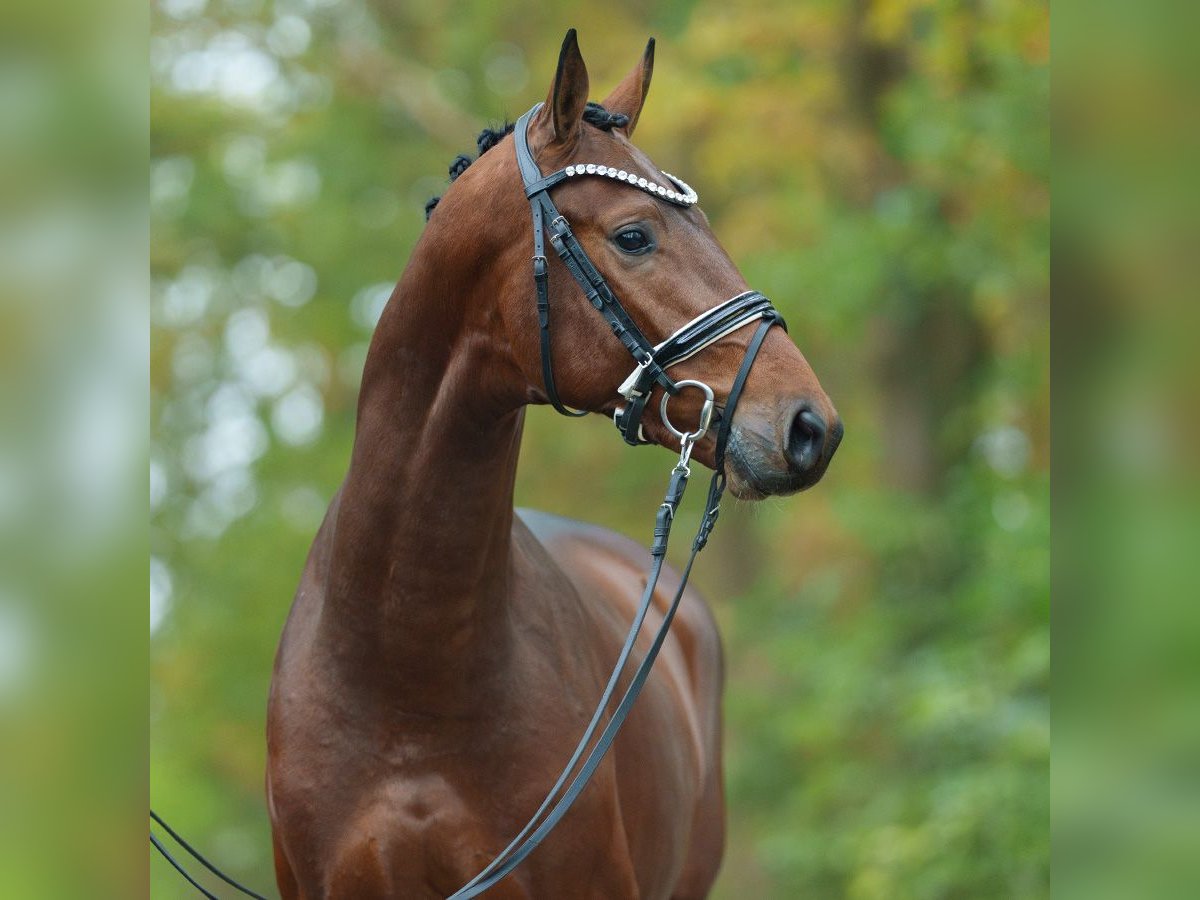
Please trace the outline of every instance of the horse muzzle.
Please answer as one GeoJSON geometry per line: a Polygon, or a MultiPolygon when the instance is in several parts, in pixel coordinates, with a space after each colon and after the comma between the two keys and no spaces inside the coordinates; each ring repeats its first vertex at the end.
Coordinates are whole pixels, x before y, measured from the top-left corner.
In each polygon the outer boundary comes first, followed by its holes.
{"type": "Polygon", "coordinates": [[[730,491],[739,499],[754,500],[791,494],[811,487],[821,480],[843,437],[845,427],[836,412],[823,412],[813,403],[803,401],[787,414],[777,428],[764,428],[753,423],[734,422],[727,452],[730,491]]]}

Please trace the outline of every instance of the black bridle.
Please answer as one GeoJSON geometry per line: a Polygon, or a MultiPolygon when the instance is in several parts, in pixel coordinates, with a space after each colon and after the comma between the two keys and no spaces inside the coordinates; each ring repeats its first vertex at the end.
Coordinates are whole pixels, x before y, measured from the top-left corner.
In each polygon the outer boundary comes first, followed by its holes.
{"type": "MultiPolygon", "coordinates": [[[[533,272],[537,298],[542,373],[547,398],[559,413],[569,416],[583,416],[587,411],[570,411],[560,400],[553,373],[550,334],[549,275],[545,247],[545,235],[594,308],[603,316],[611,330],[633,358],[637,367],[617,390],[627,403],[613,417],[626,442],[633,446],[646,443],[641,426],[644,409],[654,386],[660,384],[669,396],[678,393],[679,387],[666,372],[668,368],[693,356],[716,341],[757,319],[787,326],[765,295],[748,290],[703,313],[656,345],[645,336],[593,263],[549,195],[554,187],[572,178],[600,175],[621,181],[683,207],[696,203],[696,194],[684,183],[666,173],[661,174],[682,192],[613,168],[591,164],[571,165],[543,177],[530,149],[527,130],[531,119],[541,107],[539,103],[517,120],[513,134],[517,162],[531,208],[533,227],[533,272]]],[[[664,421],[679,438],[681,433],[669,425],[664,415],[664,421]]]]}
{"type": "MultiPolygon", "coordinates": [[[[680,453],[658,511],[651,550],[652,562],[639,606],[608,681],[585,732],[542,804],[519,834],[482,870],[449,899],[466,900],[483,894],[514,870],[551,832],[585,788],[618,734],[650,673],[680,603],[697,555],[705,546],[716,523],[726,482],[725,458],[733,417],[750,371],[769,330],[776,325],[787,329],[783,319],[767,298],[756,291],[745,291],[696,317],[657,344],[650,343],[593,264],[550,197],[550,190],[570,177],[599,175],[622,181],[682,207],[696,203],[696,195],[683,181],[663,173],[682,192],[625,172],[590,164],[570,166],[543,177],[528,146],[527,128],[540,103],[517,120],[514,132],[515,153],[533,216],[533,268],[539,324],[542,372],[547,398],[560,414],[582,417],[587,411],[572,411],[562,403],[553,377],[550,337],[549,274],[544,241],[547,234],[556,253],[637,365],[616,391],[627,403],[613,417],[625,441],[634,446],[647,443],[642,430],[642,414],[656,384],[665,390],[660,407],[662,423],[680,440],[680,453]],[[601,723],[639,635],[663,567],[673,521],[691,473],[688,465],[694,444],[708,432],[716,405],[711,387],[696,380],[673,381],[666,370],[754,321],[760,322],[750,340],[719,419],[712,476],[701,521],[677,589],[650,646],[596,741],[584,757],[601,723]],[[696,430],[678,431],[667,415],[668,400],[686,386],[697,388],[706,395],[696,430]]],[[[207,868],[250,897],[260,897],[223,874],[151,812],[151,817],[207,868]]],[[[213,898],[163,847],[152,831],[151,842],[201,893],[213,898]]]]}

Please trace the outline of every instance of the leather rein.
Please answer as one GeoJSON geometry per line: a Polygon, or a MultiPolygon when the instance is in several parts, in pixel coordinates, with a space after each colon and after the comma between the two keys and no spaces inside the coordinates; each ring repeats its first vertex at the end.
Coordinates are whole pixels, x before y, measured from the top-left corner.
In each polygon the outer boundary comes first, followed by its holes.
{"type": "MultiPolygon", "coordinates": [[[[588,411],[571,411],[561,401],[553,377],[550,337],[549,271],[545,250],[545,238],[636,364],[617,392],[626,403],[614,413],[614,421],[626,443],[636,446],[648,443],[641,428],[645,408],[656,384],[665,390],[659,410],[662,422],[680,442],[680,453],[656,516],[647,581],[631,626],[592,717],[571,756],[538,810],[508,846],[448,900],[467,900],[488,891],[518,866],[552,831],[585,788],[614,741],[649,676],[683,596],[696,557],[705,546],[716,523],[726,483],[725,458],[733,417],[750,371],[769,330],[776,325],[787,329],[783,318],[764,295],[748,290],[706,311],[655,345],[648,340],[594,265],[550,197],[550,190],[572,177],[598,175],[621,181],[680,206],[693,206],[697,195],[684,182],[662,172],[680,191],[604,166],[576,164],[543,177],[529,147],[527,128],[540,103],[519,118],[513,131],[516,157],[532,213],[534,251],[532,261],[537,300],[542,372],[547,399],[561,415],[582,416],[588,411]],[[677,589],[650,646],[604,727],[599,729],[644,623],[664,564],[672,525],[691,473],[688,465],[693,447],[710,429],[716,409],[712,388],[697,380],[673,380],[666,370],[756,320],[758,324],[718,418],[714,465],[703,514],[677,589]],[[670,422],[667,409],[670,398],[688,387],[699,389],[705,397],[696,429],[681,432],[670,422]]],[[[262,900],[262,896],[233,880],[200,854],[151,810],[150,817],[208,870],[245,895],[262,900]]],[[[217,900],[166,849],[152,831],[151,843],[202,895],[217,900]]]]}

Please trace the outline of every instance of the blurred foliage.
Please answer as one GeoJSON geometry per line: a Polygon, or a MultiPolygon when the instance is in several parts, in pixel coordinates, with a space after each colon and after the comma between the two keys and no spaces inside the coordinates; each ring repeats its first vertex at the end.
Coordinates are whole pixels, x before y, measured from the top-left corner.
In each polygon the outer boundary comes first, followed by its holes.
{"type": "Polygon", "coordinates": [[[1200,720],[1195,711],[1200,672],[1200,556],[1200,417],[1196,416],[1200,377],[1194,338],[1200,330],[1197,209],[1200,187],[1193,161],[1200,150],[1200,122],[1184,112],[1194,101],[1198,62],[1186,36],[1200,23],[1198,7],[1125,2],[1089,10],[1086,29],[1062,29],[1073,64],[1056,83],[1055,102],[1062,158],[1069,160],[1056,184],[1056,311],[1063,324],[1055,350],[1056,632],[1054,809],[1055,895],[1066,900],[1116,900],[1124,897],[1189,898],[1200,881],[1200,816],[1200,720]]]}
{"type": "MultiPolygon", "coordinates": [[[[372,325],[423,224],[422,203],[444,189],[446,165],[485,124],[513,119],[546,93],[564,29],[577,26],[597,100],[630,68],[649,34],[659,38],[656,73],[637,143],[697,187],[714,228],[752,284],[774,298],[847,423],[847,437],[825,481],[809,495],[752,506],[731,502],[695,580],[712,599],[726,639],[729,844],[715,897],[1032,898],[1048,896],[1049,239],[1048,12],[1043,3],[880,0],[559,4],[366,0],[160,0],[152,14],[151,239],[151,793],[155,807],[237,875],[260,887],[273,883],[263,789],[265,700],[275,645],[313,532],[349,460],[358,377],[372,325]]],[[[628,451],[602,420],[569,423],[541,409],[529,413],[516,500],[645,536],[668,461],[660,451],[628,451]]],[[[158,861],[150,875],[155,896],[189,896],[158,861]]]]}
{"type": "Polygon", "coordinates": [[[111,60],[143,57],[149,12],[139,4],[49,4],[17,0],[0,5],[0,274],[0,897],[129,897],[129,884],[145,880],[143,859],[127,851],[133,836],[144,846],[145,681],[148,667],[145,605],[147,375],[145,171],[148,157],[146,69],[113,68],[111,60]]]}

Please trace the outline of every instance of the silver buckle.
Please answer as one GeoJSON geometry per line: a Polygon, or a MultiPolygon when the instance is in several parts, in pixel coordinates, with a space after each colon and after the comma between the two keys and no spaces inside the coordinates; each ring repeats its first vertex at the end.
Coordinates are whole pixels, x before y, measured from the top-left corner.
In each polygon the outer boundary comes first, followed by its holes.
{"type": "Polygon", "coordinates": [[[648,357],[645,361],[640,362],[638,365],[617,389],[618,393],[627,400],[631,401],[636,398],[642,396],[642,392],[634,390],[634,386],[646,370],[654,361],[652,357],[648,357]]]}

